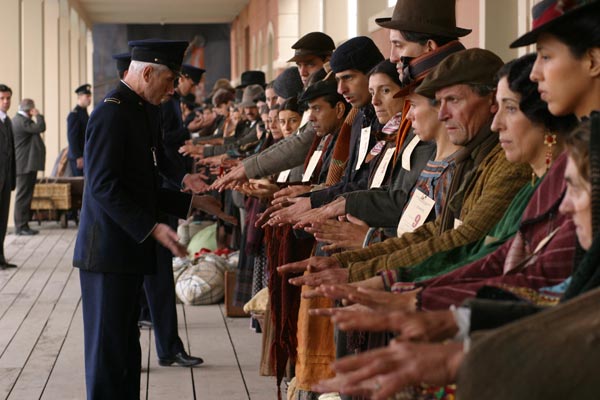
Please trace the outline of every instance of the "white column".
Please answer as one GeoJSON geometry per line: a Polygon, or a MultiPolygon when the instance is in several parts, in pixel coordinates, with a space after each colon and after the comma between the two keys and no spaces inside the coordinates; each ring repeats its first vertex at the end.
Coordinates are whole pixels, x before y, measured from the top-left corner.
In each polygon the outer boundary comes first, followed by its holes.
{"type": "Polygon", "coordinates": [[[496,0],[480,0],[480,39],[479,46],[494,52],[506,62],[518,56],[518,51],[514,49],[509,49],[509,44],[518,36],[519,8],[518,0],[507,0],[500,2],[496,0]]]}
{"type": "Polygon", "coordinates": [[[285,67],[287,60],[293,56],[293,52],[290,47],[300,38],[299,23],[299,0],[279,0],[278,11],[279,11],[278,26],[278,37],[276,41],[279,51],[278,50],[279,58],[274,63],[274,68],[277,69],[285,67]]]}
{"type": "Polygon", "coordinates": [[[59,132],[59,144],[60,148],[68,146],[66,132],[67,128],[66,121],[67,115],[74,106],[75,102],[75,96],[72,91],[76,88],[72,87],[71,80],[70,57],[70,37],[69,33],[70,29],[70,10],[68,0],[60,0],[59,15],[59,41],[58,45],[59,53],[59,94],[58,98],[60,103],[59,108],[60,127],[59,132]]]}
{"type": "Polygon", "coordinates": [[[20,75],[21,61],[20,38],[21,31],[20,0],[2,0],[1,14],[2,16],[2,34],[0,34],[0,47],[2,50],[2,58],[3,62],[0,62],[0,83],[7,85],[13,90],[13,103],[9,112],[9,116],[16,112],[17,104],[21,97],[20,75]]]}
{"type": "MultiPolygon", "coordinates": [[[[21,51],[22,56],[21,73],[21,80],[22,98],[32,98],[40,110],[45,113],[43,94],[43,9],[42,0],[22,0],[21,51]]],[[[14,99],[18,101],[22,99],[14,99]]]]}
{"type": "MultiPolygon", "coordinates": [[[[70,13],[70,50],[71,88],[76,88],[85,82],[85,77],[80,77],[80,36],[79,17],[76,11],[71,8],[70,13]]],[[[70,104],[73,108],[74,102],[70,104]]],[[[72,100],[76,100],[74,96],[72,100]]]]}
{"type": "Polygon", "coordinates": [[[369,18],[374,15],[378,13],[382,10],[387,9],[387,0],[377,0],[361,1],[359,0],[357,4],[358,4],[358,13],[357,17],[358,25],[357,27],[358,35],[365,36],[369,36],[369,18]]]}
{"type": "Polygon", "coordinates": [[[302,0],[299,4],[299,37],[311,32],[317,31],[321,31],[323,20],[323,0],[302,0]]]}
{"type": "Polygon", "coordinates": [[[59,0],[44,0],[44,35],[43,39],[44,51],[44,110],[47,129],[45,135],[45,141],[47,154],[46,161],[46,175],[49,175],[53,168],[54,162],[60,151],[61,124],[60,121],[67,116],[60,114],[60,87],[59,83],[60,79],[59,56],[59,21],[60,7],[59,0]]]}
{"type": "Polygon", "coordinates": [[[79,75],[82,82],[87,82],[92,83],[92,76],[88,76],[87,71],[87,27],[83,19],[79,18],[79,40],[79,75]]]}
{"type": "Polygon", "coordinates": [[[348,13],[347,0],[324,0],[324,32],[328,34],[334,41],[337,46],[348,39],[348,13]]]}

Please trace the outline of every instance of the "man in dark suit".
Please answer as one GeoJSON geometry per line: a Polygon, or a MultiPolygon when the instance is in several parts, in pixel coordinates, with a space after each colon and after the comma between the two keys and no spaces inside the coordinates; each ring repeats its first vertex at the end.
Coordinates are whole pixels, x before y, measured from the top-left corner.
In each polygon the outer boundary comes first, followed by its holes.
{"type": "Polygon", "coordinates": [[[145,274],[156,273],[157,246],[161,244],[177,256],[185,256],[188,252],[179,242],[176,234],[165,222],[165,213],[185,218],[191,206],[191,197],[185,193],[161,189],[159,170],[177,182],[183,182],[184,175],[171,168],[165,159],[162,148],[159,118],[161,100],[173,93],[174,83],[180,68],[187,42],[176,41],[144,40],[129,43],[132,48],[132,61],[127,75],[94,111],[88,124],[84,154],[86,183],[79,230],[74,255],[74,266],[80,269],[84,331],[86,382],[88,399],[139,399],[141,354],[137,321],[139,310],[138,300],[145,274]]]}
{"type": "Polygon", "coordinates": [[[4,84],[0,84],[0,269],[12,268],[16,267],[16,265],[8,263],[5,257],[3,244],[7,229],[10,201],[10,192],[15,189],[16,185],[14,143],[11,121],[7,114],[11,104],[12,90],[4,84]]]}
{"type": "Polygon", "coordinates": [[[68,158],[73,176],[83,176],[84,160],[84,144],[86,127],[89,119],[89,115],[87,109],[91,103],[91,97],[92,93],[90,84],[83,84],[74,91],[77,95],[77,105],[69,114],[67,120],[67,132],[69,148],[68,153],[68,158]]]}
{"type": "Polygon", "coordinates": [[[36,108],[33,99],[23,99],[19,106],[19,110],[12,121],[15,147],[17,183],[17,188],[14,213],[15,231],[16,235],[34,235],[40,232],[32,229],[27,225],[30,218],[30,210],[37,173],[44,170],[46,153],[45,145],[41,135],[46,129],[44,117],[36,108]]]}

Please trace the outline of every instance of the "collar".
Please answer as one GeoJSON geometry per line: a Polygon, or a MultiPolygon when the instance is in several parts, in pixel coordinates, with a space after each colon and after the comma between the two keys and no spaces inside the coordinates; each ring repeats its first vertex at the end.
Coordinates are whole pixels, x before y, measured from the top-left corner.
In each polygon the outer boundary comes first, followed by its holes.
{"type": "Polygon", "coordinates": [[[19,114],[28,119],[32,119],[31,118],[26,112],[22,111],[18,111],[18,115],[19,114]]]}
{"type": "Polygon", "coordinates": [[[3,123],[6,120],[7,116],[7,114],[1,110],[0,111],[0,119],[3,123]]]}

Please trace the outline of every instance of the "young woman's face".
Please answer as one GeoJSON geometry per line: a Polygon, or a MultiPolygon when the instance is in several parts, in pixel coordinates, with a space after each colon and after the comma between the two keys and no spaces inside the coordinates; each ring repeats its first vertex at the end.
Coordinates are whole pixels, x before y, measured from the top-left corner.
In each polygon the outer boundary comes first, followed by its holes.
{"type": "Polygon", "coordinates": [[[495,115],[492,125],[492,130],[499,133],[499,140],[502,147],[505,152],[507,160],[514,163],[532,163],[541,157],[545,157],[546,147],[544,144],[544,131],[543,127],[532,123],[520,109],[519,104],[521,100],[520,94],[514,92],[509,88],[507,78],[505,77],[499,81],[496,94],[498,106],[498,110],[495,115]]]}
{"type": "Polygon", "coordinates": [[[289,110],[283,110],[279,111],[278,118],[279,118],[280,128],[282,132],[284,137],[288,137],[298,129],[300,125],[301,121],[301,116],[297,112],[289,110]]]}
{"type": "Polygon", "coordinates": [[[412,93],[407,96],[407,100],[411,106],[407,115],[407,118],[411,121],[411,125],[414,131],[422,141],[435,141],[438,134],[447,134],[442,122],[438,118],[439,108],[433,105],[431,100],[425,97],[415,93],[412,93]]]}
{"type": "Polygon", "coordinates": [[[279,113],[277,109],[271,109],[269,112],[268,116],[267,125],[274,139],[279,139],[283,137],[282,132],[281,132],[279,123],[278,114],[279,113]]]}
{"type": "Polygon", "coordinates": [[[540,34],[537,43],[537,57],[530,76],[531,80],[538,83],[538,87],[542,100],[548,103],[549,110],[553,115],[560,116],[575,114],[580,117],[587,115],[594,107],[590,105],[590,101],[597,104],[599,94],[593,90],[592,79],[589,74],[589,56],[585,55],[580,59],[576,58],[567,45],[562,42],[556,37],[548,33],[540,34]]]}
{"type": "Polygon", "coordinates": [[[593,239],[592,226],[591,189],[590,183],[584,180],[579,173],[575,161],[570,157],[568,157],[567,165],[565,171],[565,178],[567,185],[567,190],[559,209],[561,213],[571,216],[575,225],[577,238],[582,248],[586,250],[590,248],[593,239]]]}
{"type": "Polygon", "coordinates": [[[369,76],[369,91],[371,95],[371,102],[373,105],[378,119],[381,124],[387,123],[393,116],[402,111],[403,99],[401,98],[396,99],[394,96],[401,88],[385,73],[377,73],[369,76]]]}

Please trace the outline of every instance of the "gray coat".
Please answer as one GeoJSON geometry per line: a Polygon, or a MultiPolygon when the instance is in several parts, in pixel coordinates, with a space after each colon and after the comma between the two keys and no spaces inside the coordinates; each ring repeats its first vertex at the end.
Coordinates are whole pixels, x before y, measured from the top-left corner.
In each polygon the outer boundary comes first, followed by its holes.
{"type": "Polygon", "coordinates": [[[44,142],[40,134],[47,129],[43,115],[36,116],[37,122],[34,119],[25,117],[21,114],[17,113],[12,121],[15,149],[16,173],[21,174],[38,171],[43,171],[45,167],[46,150],[44,142]]]}
{"type": "Polygon", "coordinates": [[[14,140],[11,126],[12,126],[10,118],[8,116],[4,123],[0,122],[0,190],[7,182],[10,186],[11,190],[14,190],[16,185],[15,166],[15,159],[14,140]]]}

